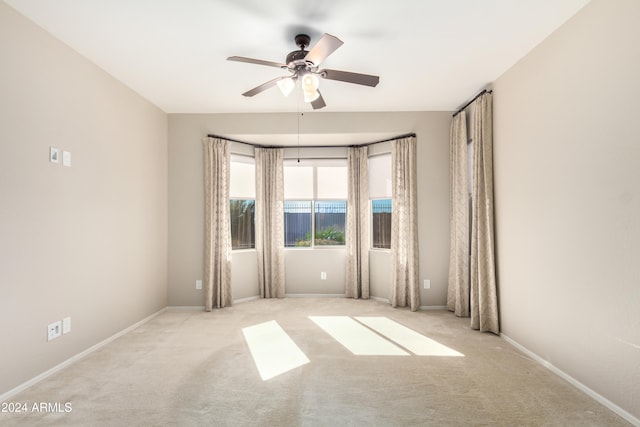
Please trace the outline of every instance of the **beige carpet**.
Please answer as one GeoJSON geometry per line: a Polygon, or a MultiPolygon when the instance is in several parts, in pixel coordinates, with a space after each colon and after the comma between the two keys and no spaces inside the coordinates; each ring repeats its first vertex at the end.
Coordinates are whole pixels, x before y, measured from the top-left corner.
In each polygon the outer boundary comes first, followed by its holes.
{"type": "Polygon", "coordinates": [[[328,298],[290,298],[282,300],[258,300],[210,313],[185,310],[170,310],[11,399],[15,402],[26,403],[30,410],[27,414],[0,414],[0,425],[119,426],[434,426],[628,426],[623,419],[519,352],[499,337],[469,330],[468,319],[459,319],[445,311],[414,313],[378,302],[328,298]],[[465,357],[405,356],[355,356],[307,317],[332,315],[358,316],[385,316],[461,353],[465,357]],[[275,319],[311,362],[266,381],[262,382],[241,329],[275,319]],[[39,402],[58,403],[61,410],[52,412],[31,412],[32,405],[39,402]]]}

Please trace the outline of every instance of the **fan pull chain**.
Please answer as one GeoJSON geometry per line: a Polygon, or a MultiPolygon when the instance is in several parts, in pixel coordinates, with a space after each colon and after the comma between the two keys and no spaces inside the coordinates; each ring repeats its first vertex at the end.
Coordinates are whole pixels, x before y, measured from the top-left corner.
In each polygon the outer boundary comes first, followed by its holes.
{"type": "Polygon", "coordinates": [[[302,112],[301,111],[298,117],[298,137],[297,158],[297,163],[300,163],[300,117],[304,116],[304,113],[302,112]]]}
{"type": "Polygon", "coordinates": [[[298,101],[298,105],[297,126],[297,162],[299,165],[300,161],[300,119],[303,114],[301,104],[301,95],[299,92],[298,101]]]}

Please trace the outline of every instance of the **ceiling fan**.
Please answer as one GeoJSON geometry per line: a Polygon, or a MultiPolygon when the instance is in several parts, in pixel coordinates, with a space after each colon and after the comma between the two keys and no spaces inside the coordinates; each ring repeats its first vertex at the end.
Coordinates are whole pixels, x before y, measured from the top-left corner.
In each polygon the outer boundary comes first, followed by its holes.
{"type": "Polygon", "coordinates": [[[330,69],[319,69],[319,65],[331,54],[343,44],[341,40],[332,35],[325,33],[310,51],[304,49],[310,45],[310,37],[305,34],[298,34],[295,38],[295,43],[301,49],[290,52],[286,58],[286,63],[280,63],[237,56],[228,57],[227,60],[275,67],[288,70],[290,75],[277,77],[258,86],[242,94],[244,96],[251,97],[277,85],[286,97],[295,87],[296,80],[300,79],[305,101],[311,103],[313,109],[320,109],[326,106],[325,102],[319,90],[319,77],[325,79],[345,82],[374,87],[379,83],[379,77],[377,76],[330,69]]]}

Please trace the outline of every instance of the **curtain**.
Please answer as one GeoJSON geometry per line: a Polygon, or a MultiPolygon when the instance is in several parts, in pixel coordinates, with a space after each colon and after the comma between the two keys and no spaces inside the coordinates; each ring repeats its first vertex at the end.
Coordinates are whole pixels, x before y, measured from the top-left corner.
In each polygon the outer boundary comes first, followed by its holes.
{"type": "Polygon", "coordinates": [[[255,148],[255,154],[256,172],[255,243],[258,261],[258,269],[260,292],[261,298],[283,298],[285,294],[284,232],[284,211],[283,202],[284,198],[283,173],[283,149],[255,148]]]}
{"type": "Polygon", "coordinates": [[[392,265],[391,303],[393,307],[402,306],[410,306],[412,311],[417,311],[420,303],[419,282],[417,208],[417,162],[416,158],[417,144],[415,137],[400,138],[392,142],[392,196],[393,200],[391,241],[392,265]]]}
{"type": "Polygon", "coordinates": [[[499,334],[499,328],[496,279],[495,274],[494,230],[493,175],[492,147],[493,143],[492,128],[492,93],[486,93],[478,98],[475,103],[474,120],[472,135],[474,146],[472,202],[471,256],[470,265],[470,294],[471,328],[487,331],[499,334]]]}
{"type": "Polygon", "coordinates": [[[205,287],[205,310],[210,311],[214,308],[220,308],[232,305],[231,284],[231,242],[229,188],[230,166],[230,152],[229,141],[211,137],[203,139],[204,156],[205,188],[205,267],[204,277],[205,287]]]}
{"type": "Polygon", "coordinates": [[[470,241],[469,201],[467,145],[466,112],[462,111],[454,117],[451,125],[450,142],[450,248],[447,305],[448,310],[453,311],[458,317],[470,317],[469,297],[470,292],[469,283],[469,255],[470,241]]]}
{"type": "Polygon", "coordinates": [[[347,211],[347,239],[346,243],[347,257],[347,269],[345,293],[347,297],[369,299],[369,241],[370,229],[368,169],[368,147],[349,147],[348,152],[348,188],[347,211]]]}

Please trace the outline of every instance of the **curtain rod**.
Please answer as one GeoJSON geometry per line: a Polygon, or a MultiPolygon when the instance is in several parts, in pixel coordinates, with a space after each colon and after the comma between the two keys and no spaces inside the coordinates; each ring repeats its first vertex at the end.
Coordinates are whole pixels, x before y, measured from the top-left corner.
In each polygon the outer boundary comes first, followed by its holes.
{"type": "Polygon", "coordinates": [[[346,147],[364,147],[376,144],[392,141],[398,139],[412,137],[416,137],[416,133],[406,133],[408,134],[404,134],[382,140],[362,144],[358,145],[350,145],[346,147]]]}
{"type": "Polygon", "coordinates": [[[492,90],[488,90],[487,89],[483,90],[478,94],[474,97],[456,112],[453,115],[453,117],[457,116],[458,114],[464,110],[470,105],[478,98],[486,93],[492,93],[492,90]]]}
{"type": "Polygon", "coordinates": [[[364,147],[372,145],[391,141],[402,138],[412,137],[416,137],[416,133],[409,133],[386,139],[362,144],[356,145],[355,144],[349,145],[313,145],[311,146],[307,145],[297,146],[299,145],[291,146],[277,146],[265,145],[237,140],[226,137],[213,134],[208,134],[207,137],[223,139],[233,142],[251,146],[261,148],[330,148],[353,147],[364,147]]]}
{"type": "Polygon", "coordinates": [[[221,136],[213,134],[208,134],[207,137],[213,138],[224,139],[228,141],[242,144],[260,148],[284,148],[280,146],[267,146],[255,143],[252,143],[238,140],[223,136],[221,136]]]}

